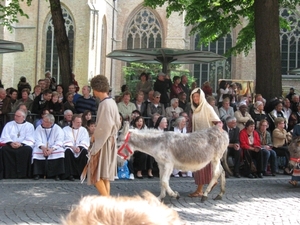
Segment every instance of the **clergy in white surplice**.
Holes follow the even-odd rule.
[[[0,170],[0,178],[26,178],[31,177],[31,164],[32,148],[35,142],[33,134],[34,132],[34,127],[30,122],[25,121],[26,117],[26,112],[20,109],[16,111],[14,116],[14,120],[7,123],[4,128],[1,136],[0,143],[4,145],[0,151],[0,167],[4,170],[1,172]]]
[[[35,139],[35,145],[33,151],[32,159],[33,163],[33,171],[34,179],[38,180],[40,176],[49,177],[53,177],[56,181],[60,180],[60,176],[64,174],[64,150],[63,145],[64,137],[64,133],[60,126],[54,123],[56,118],[51,114],[44,115],[42,120],[42,124],[37,127],[34,133]]]
[[[64,134],[65,158],[65,171],[64,178],[73,181],[77,178],[79,178],[87,162],[87,155],[90,142],[88,131],[82,125],[82,119],[80,114],[74,114],[72,118],[72,127],[67,126],[63,128]]]

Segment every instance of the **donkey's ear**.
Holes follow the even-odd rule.
[[[123,130],[125,135],[128,133],[130,127],[130,123],[127,121],[124,122]]]

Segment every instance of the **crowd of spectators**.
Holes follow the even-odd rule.
[[[0,151],[0,178],[14,178],[33,177],[38,180],[41,176],[53,177],[57,180],[62,179],[74,180],[74,177],[78,177],[86,159],[81,159],[79,154],[84,155],[89,148],[95,126],[95,118],[99,100],[91,95],[91,88],[87,84],[81,88],[82,96],[79,92],[79,87],[73,74],[73,81],[68,88],[68,92],[64,95],[63,85],[56,84],[55,79],[51,77],[51,73],[47,71],[44,79],[40,79],[37,85],[32,86],[27,82],[25,77],[21,77],[17,88],[0,88],[0,128],[1,136],[0,143],[3,147]],[[227,131],[229,135],[228,155],[232,158],[232,168],[235,177],[240,178],[241,174],[249,178],[268,176],[275,176],[281,168],[286,175],[292,173],[288,167],[289,154],[287,148],[289,141],[294,137],[300,136],[300,110],[299,97],[292,87],[287,96],[274,98],[267,102],[261,94],[256,94],[252,102],[252,95],[238,96],[236,90],[236,84],[220,81],[217,98],[214,97],[209,82],[205,82],[202,87],[203,94],[208,104],[212,108],[224,125],[223,129]],[[129,121],[132,127],[136,129],[155,128],[160,130],[186,133],[192,131],[192,120],[193,108],[190,102],[190,95],[197,86],[195,82],[189,88],[187,76],[176,76],[172,79],[161,71],[153,83],[145,72],[141,74],[134,93],[130,93],[124,84],[120,98],[116,99],[121,121]],[[131,170],[139,180],[143,178],[143,172],[147,174],[148,178],[153,178],[152,172],[155,161],[152,157],[137,151],[129,162]],[[15,157],[9,154],[17,154],[17,150],[13,153],[12,148],[30,152],[31,156],[22,157],[27,166],[23,165],[18,158],[11,165],[8,157]],[[183,174],[192,174],[188,171],[183,172],[175,168],[172,175],[177,177]],[[79,130],[85,129],[84,133],[85,139],[80,142]],[[21,136],[25,123],[30,131]],[[18,165],[23,168],[21,174]],[[25,119],[18,121],[18,117]],[[77,125],[73,124],[75,119]],[[73,141],[66,140],[67,137]]]

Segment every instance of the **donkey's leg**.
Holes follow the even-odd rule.
[[[168,195],[172,197],[179,198],[179,193],[177,192],[175,192],[170,188],[169,183],[170,176],[173,170],[174,165],[172,164],[174,163],[166,163],[164,164],[158,163],[158,165],[160,172],[159,171],[160,175],[161,191],[161,192],[159,196],[158,197],[160,200],[164,198],[166,195],[166,190],[168,194]]]
[[[203,202],[207,200],[207,196],[208,194],[212,189],[212,188],[217,181],[221,174],[223,169],[220,162],[220,159],[213,159],[211,162],[212,169],[213,175],[212,173],[212,178],[205,191],[201,199],[201,202]]]

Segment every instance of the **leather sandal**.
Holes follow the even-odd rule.
[[[296,187],[297,185],[297,181],[293,180],[290,180],[289,182],[292,186]]]
[[[187,196],[192,197],[202,197],[203,195],[203,193],[198,192],[195,192],[191,193]]]

